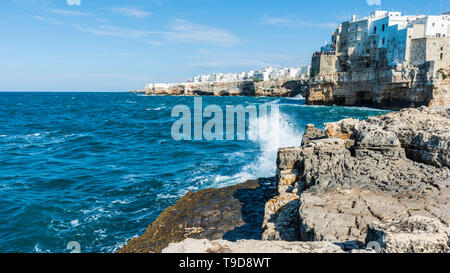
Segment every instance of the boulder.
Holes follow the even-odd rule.
[[[164,211],[147,229],[143,235],[133,239],[120,249],[119,253],[158,253],[170,243],[180,242],[187,238],[204,239],[204,238],[213,240],[222,239],[233,241],[241,239],[261,239],[262,233],[261,228],[264,216],[264,204],[275,195],[274,179],[259,179],[220,189],[210,189],[187,193],[175,204]]]
[[[274,198],[268,201],[265,206],[265,214],[262,228],[263,230],[262,239],[274,241],[276,240],[293,241],[297,241],[300,239],[298,230],[299,222],[299,196],[291,193],[285,193]]]

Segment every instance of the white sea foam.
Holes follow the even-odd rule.
[[[44,250],[40,248],[39,243],[37,243],[36,245],[35,243],[34,249],[35,253],[50,253],[51,251],[47,249],[48,250]]]
[[[73,220],[70,222],[73,227],[76,227],[80,225],[79,220],[77,219],[75,220]]]
[[[123,205],[131,203],[129,200],[116,200],[110,203],[112,204],[109,205],[114,205],[116,204]]]
[[[271,177],[275,175],[276,171],[276,161],[279,148],[288,147],[299,146],[301,142],[302,132],[301,130],[295,128],[288,116],[281,113],[278,121],[270,118],[270,116],[262,116],[257,119],[259,120],[250,120],[249,135],[257,134],[257,141],[260,147],[260,152],[258,157],[252,162],[244,166],[239,173],[229,176],[218,175],[215,179],[213,187],[221,187],[243,182],[252,179],[264,177]],[[267,131],[261,130],[258,124],[271,124]]]
[[[294,97],[293,97],[289,99],[298,100],[304,100],[305,98],[300,94],[299,94]]]
[[[160,107],[151,108],[147,108],[144,110],[149,111],[158,111],[164,109],[166,109],[166,107],[162,106]]]

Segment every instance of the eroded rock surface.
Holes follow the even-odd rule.
[[[383,252],[450,252],[450,171],[449,167],[450,133],[450,110],[446,108],[433,109],[421,107],[369,118],[364,121],[348,119],[326,124],[323,130],[308,125],[301,146],[280,149],[278,154],[276,179],[261,179],[222,189],[215,189],[189,193],[176,204],[165,211],[147,230],[144,235],[131,241],[119,252],[146,252],[187,253],[309,253],[342,252],[361,253],[374,252],[365,249],[370,243],[377,243]]]
[[[278,79],[280,80],[260,81],[261,82],[248,81],[226,82],[219,82],[185,83],[175,84],[165,88],[154,88],[144,91],[148,95],[177,95],[200,96],[254,96],[277,97],[294,97],[298,95],[306,96],[309,85],[307,80]]]
[[[319,241],[340,242],[353,247],[361,247],[365,245],[369,226],[376,222],[391,223],[413,216],[425,216],[446,226],[450,225],[450,172],[449,168],[450,132],[450,109],[432,109],[424,107],[417,109],[406,109],[398,112],[370,118],[365,121],[350,119],[326,124],[323,131],[308,125],[301,147],[279,149],[277,187],[279,195],[267,203],[262,237],[267,240],[284,240],[295,241],[297,233],[301,241]],[[297,221],[285,216],[288,210],[292,218],[299,217]],[[291,212],[298,208],[298,214]]]
[[[404,218],[397,221],[382,223],[375,222],[370,226],[367,241],[374,241],[379,243],[383,251],[387,253],[448,253],[450,250],[449,229],[448,225],[445,225],[436,219],[422,216],[411,216],[413,217]]]

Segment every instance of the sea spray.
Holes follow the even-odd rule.
[[[288,115],[278,113],[278,118],[276,118],[272,115],[261,115],[255,119],[249,121],[249,129],[248,133],[250,139],[255,139],[260,148],[259,154],[255,160],[248,164],[243,166],[239,173],[231,176],[217,176],[215,180],[215,186],[224,186],[236,183],[244,182],[247,180],[263,177],[271,177],[275,175],[276,171],[276,164],[277,154],[279,149],[285,147],[299,146],[301,142],[301,138],[303,134],[301,129],[295,127]]]

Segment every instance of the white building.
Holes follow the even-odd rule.
[[[450,21],[450,15],[441,15],[437,16],[427,16],[420,18],[416,20],[409,24],[423,24],[424,26],[424,36],[427,37],[448,37],[449,33]]]
[[[450,15],[444,15],[437,16],[415,15],[412,16],[404,15],[400,12],[374,11],[368,16],[358,20],[354,14],[351,20],[343,23],[337,30],[340,34],[345,43],[341,44],[345,49],[340,48],[339,51],[343,50],[350,56],[354,55],[361,56],[369,53],[370,48],[385,48],[387,51],[387,59],[390,64],[403,63],[408,57],[408,53],[411,39],[423,37],[447,37],[450,33],[449,29],[450,21]],[[332,44],[322,48],[322,52]]]
[[[188,79],[185,83],[224,82],[249,81],[259,80],[260,81],[267,81],[279,79],[307,79],[309,74],[310,66],[305,66],[301,67],[288,67],[277,69],[272,67],[268,67],[263,70],[245,72],[235,73],[219,73],[207,75],[198,75]],[[177,85],[172,83],[149,83],[144,87],[149,90],[156,88],[167,89],[172,86]]]

